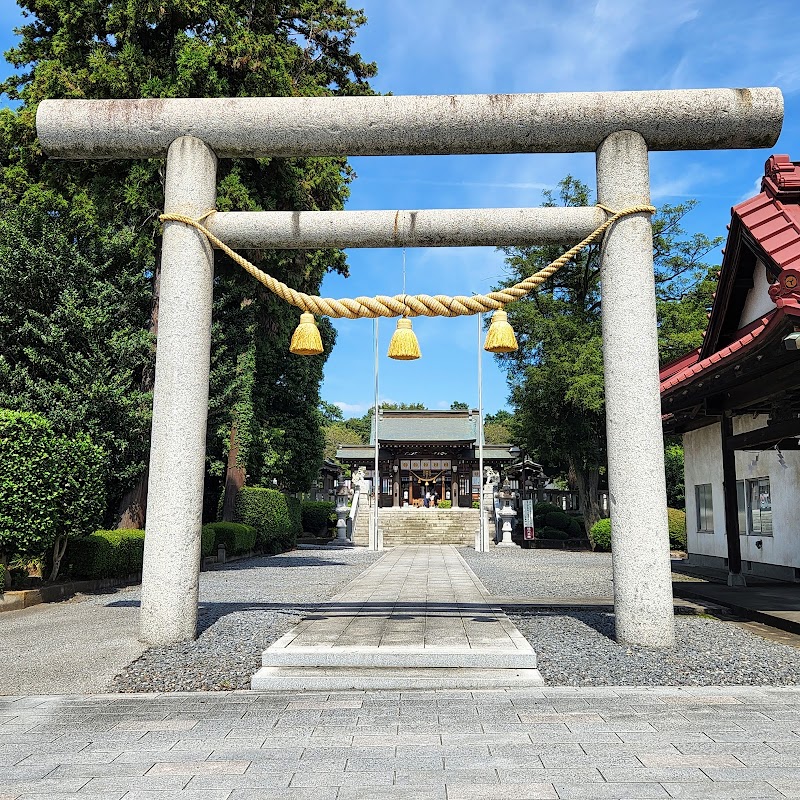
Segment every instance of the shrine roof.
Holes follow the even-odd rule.
[[[378,428],[378,437],[381,443],[399,442],[442,444],[470,444],[477,441],[478,410],[385,410],[381,409],[379,413]],[[373,422],[370,443],[374,445],[375,435]]]
[[[697,377],[746,360],[755,342],[764,332],[776,331],[800,317],[800,170],[800,162],[792,162],[787,155],[773,155],[767,160],[759,194],[733,207],[730,229],[708,325],[702,346],[662,367],[660,374],[662,396],[694,381]],[[758,262],[763,263],[770,283],[769,295],[776,307],[741,328],[739,323],[748,294],[754,285],[754,271]]]

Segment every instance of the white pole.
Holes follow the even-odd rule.
[[[377,316],[374,320],[374,438],[375,449],[374,454],[373,491],[374,502],[373,515],[373,525],[374,531],[373,546],[375,550],[381,549],[379,540],[378,525],[379,518],[378,513],[380,490],[379,465],[379,429],[378,424],[379,406],[379,319]]]
[[[479,453],[479,512],[480,516],[479,539],[479,552],[486,552],[487,548],[487,533],[485,529],[484,510],[484,489],[483,485],[484,465],[484,451],[483,410],[482,387],[482,345],[481,341],[482,325],[482,313],[477,315],[477,343],[478,365],[478,402],[479,410],[478,431]]]

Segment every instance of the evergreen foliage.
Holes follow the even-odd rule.
[[[304,532],[308,532],[316,535],[326,532],[328,527],[331,514],[335,511],[336,503],[327,501],[302,501],[302,528]]]
[[[681,509],[667,508],[670,549],[686,551],[686,515]],[[607,552],[611,550],[611,535],[612,527],[610,518],[605,518],[597,521],[592,527],[590,533],[590,538],[595,550]]]
[[[565,474],[577,488],[588,528],[599,518],[597,493],[600,471],[605,469],[605,410],[600,307],[600,245],[592,245],[526,298],[509,305],[506,309],[519,341],[519,351],[495,356],[506,371],[515,413],[512,425],[513,438],[545,465],[546,472]],[[699,344],[706,321],[705,307],[714,272],[702,259],[720,243],[701,234],[686,237],[681,221],[696,204],[692,201],[676,206],[664,205],[653,218],[654,255],[662,355],[671,357]],[[511,285],[541,269],[565,251],[560,246],[506,248],[507,278],[502,285]],[[588,187],[569,175],[559,183],[557,192],[545,192],[545,206],[588,206],[592,201]]]
[[[245,487],[238,492],[236,503],[236,520],[257,529],[256,547],[266,552],[279,552],[295,545],[297,533],[286,496],[278,490],[256,487]]]
[[[257,533],[256,529],[249,525],[238,523],[217,522],[205,525],[202,529],[202,556],[215,555],[220,544],[225,544],[226,556],[240,555],[253,551],[256,545]]]
[[[5,55],[17,70],[0,88],[19,108],[0,110],[0,201],[35,220],[56,220],[53,270],[22,283],[36,311],[28,331],[19,319],[15,294],[0,293],[0,324],[26,335],[28,348],[21,363],[13,354],[0,364],[0,395],[9,406],[51,413],[57,432],[89,431],[103,445],[115,439],[111,511],[144,474],[152,376],[151,333],[157,333],[160,236],[159,211],[163,205],[163,161],[85,162],[47,160],[35,137],[35,108],[44,98],[121,98],[354,95],[371,93],[368,81],[376,69],[353,51],[355,34],[366,18],[341,0],[194,2],[131,3],[115,0],[106,3],[18,0],[32,21],[18,29],[22,40]],[[289,490],[308,488],[318,472],[324,446],[317,409],[324,358],[301,358],[288,354],[288,342],[298,314],[218,254],[216,261],[212,370],[208,439],[209,492],[219,495],[226,470],[243,469],[255,484],[276,478]],[[223,160],[218,167],[218,210],[299,210],[342,209],[353,174],[344,158]],[[326,270],[347,271],[344,253],[329,251],[250,253],[252,261],[295,288],[316,293]],[[18,263],[48,263],[32,234],[22,238]],[[64,232],[82,258],[66,276],[64,292],[57,280],[68,250]],[[333,345],[334,328],[325,321],[320,327],[327,353]],[[40,381],[46,369],[58,378],[51,392]],[[114,382],[107,368],[121,353],[120,371]],[[11,237],[0,230],[0,246],[8,250]],[[65,408],[71,395],[77,398],[74,409]],[[54,302],[36,298],[37,289]],[[81,273],[87,286],[77,285]]]
[[[115,530],[99,530],[86,537],[69,541],[65,559],[70,577],[89,579],[123,578],[142,572],[145,532],[141,530],[129,529],[117,529]]]
[[[684,449],[679,437],[674,441],[668,442],[665,447],[665,461],[667,496],[667,502],[670,507],[676,509],[685,509],[684,462]]]
[[[18,558],[42,558],[49,549],[54,549],[54,566],[52,578],[56,577],[67,540],[88,535],[101,520],[105,504],[105,454],[83,433],[70,438],[55,434],[48,420],[36,414],[0,409],[0,562]]]

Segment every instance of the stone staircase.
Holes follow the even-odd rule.
[[[479,510],[459,508],[444,509],[432,508],[396,508],[386,507],[379,510],[379,526],[383,532],[383,547],[392,547],[402,545],[451,545],[473,546],[480,522]],[[354,544],[361,546],[368,546],[368,535],[369,515],[372,510],[366,507],[359,509],[354,532]]]

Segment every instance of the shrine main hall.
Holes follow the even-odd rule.
[[[435,492],[438,500],[450,501],[453,507],[470,507],[478,501],[481,487],[479,441],[479,412],[475,410],[380,410],[378,416],[379,505],[385,507],[420,506],[427,491]],[[372,479],[375,465],[375,425],[373,421],[369,445],[341,445],[337,451],[336,458],[354,469],[364,466],[367,479]],[[509,452],[510,444],[483,444],[484,467],[491,467],[499,472],[514,459]]]

